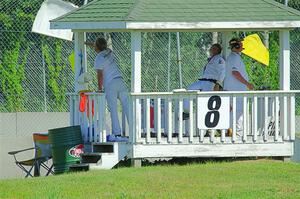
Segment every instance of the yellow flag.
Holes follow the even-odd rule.
[[[244,54],[267,66],[269,66],[269,51],[264,45],[260,38],[257,34],[253,34],[244,38],[243,42],[243,46],[244,50],[241,52]]]
[[[72,71],[74,72],[75,70],[75,53],[73,52],[69,55],[68,59],[70,63]]]

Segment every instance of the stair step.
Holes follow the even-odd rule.
[[[76,164],[69,166],[69,171],[72,172],[73,172],[88,171],[89,169],[89,165],[87,164]]]
[[[81,163],[96,163],[101,159],[102,155],[101,153],[84,153],[82,154],[81,155]]]
[[[92,148],[93,148],[93,152],[98,153],[114,153],[114,145],[115,143],[108,142],[106,143],[93,143]]]

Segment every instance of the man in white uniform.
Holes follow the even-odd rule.
[[[117,141],[127,141],[128,139],[124,137],[121,137],[121,128],[119,123],[117,107],[117,98],[121,101],[122,108],[128,121],[128,91],[124,83],[113,53],[111,49],[107,48],[107,41],[103,38],[98,38],[95,43],[90,43],[86,42],[85,44],[95,48],[95,50],[97,53],[94,64],[94,68],[97,72],[98,86],[99,91],[103,93],[103,87],[106,94],[107,103],[110,111],[111,117],[112,130],[112,134],[107,136],[107,140],[112,142]]]
[[[227,58],[226,63],[226,73],[224,81],[224,90],[233,91],[242,91],[253,90],[253,86],[249,81],[248,74],[247,74],[245,65],[241,57],[241,51],[243,50],[243,46],[242,41],[236,38],[234,38],[230,40],[229,44],[232,52],[231,53]],[[236,99],[236,108],[237,128],[237,133],[240,134],[243,129],[243,99],[240,97]],[[231,120],[232,122],[232,117]]]
[[[225,61],[222,56],[222,54],[221,56],[222,48],[220,44],[213,44],[210,49],[210,58],[208,58],[208,63],[204,66],[202,74],[202,78],[198,80],[200,81],[195,82],[188,87],[187,90],[210,91],[214,91],[216,87],[221,86],[225,76]],[[184,100],[184,113],[188,113],[189,105],[189,104],[188,100]],[[187,119],[188,115],[188,114],[184,114],[184,119]]]

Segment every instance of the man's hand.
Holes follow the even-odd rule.
[[[87,41],[83,43],[86,45],[92,47],[94,47],[96,45],[92,42],[87,42]]]
[[[248,81],[247,85],[246,85],[249,90],[254,90],[254,86],[250,83]]]

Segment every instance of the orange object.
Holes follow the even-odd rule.
[[[86,109],[87,111],[87,117],[89,117],[89,99],[87,95],[84,94],[86,93],[81,92],[83,93],[80,93],[79,111],[81,112],[85,112]],[[92,100],[92,116],[94,116],[94,100]],[[87,108],[85,107],[86,105],[87,107]]]
[[[85,107],[86,97],[84,93],[80,93],[80,97],[79,110],[80,112],[84,112],[85,111]]]

